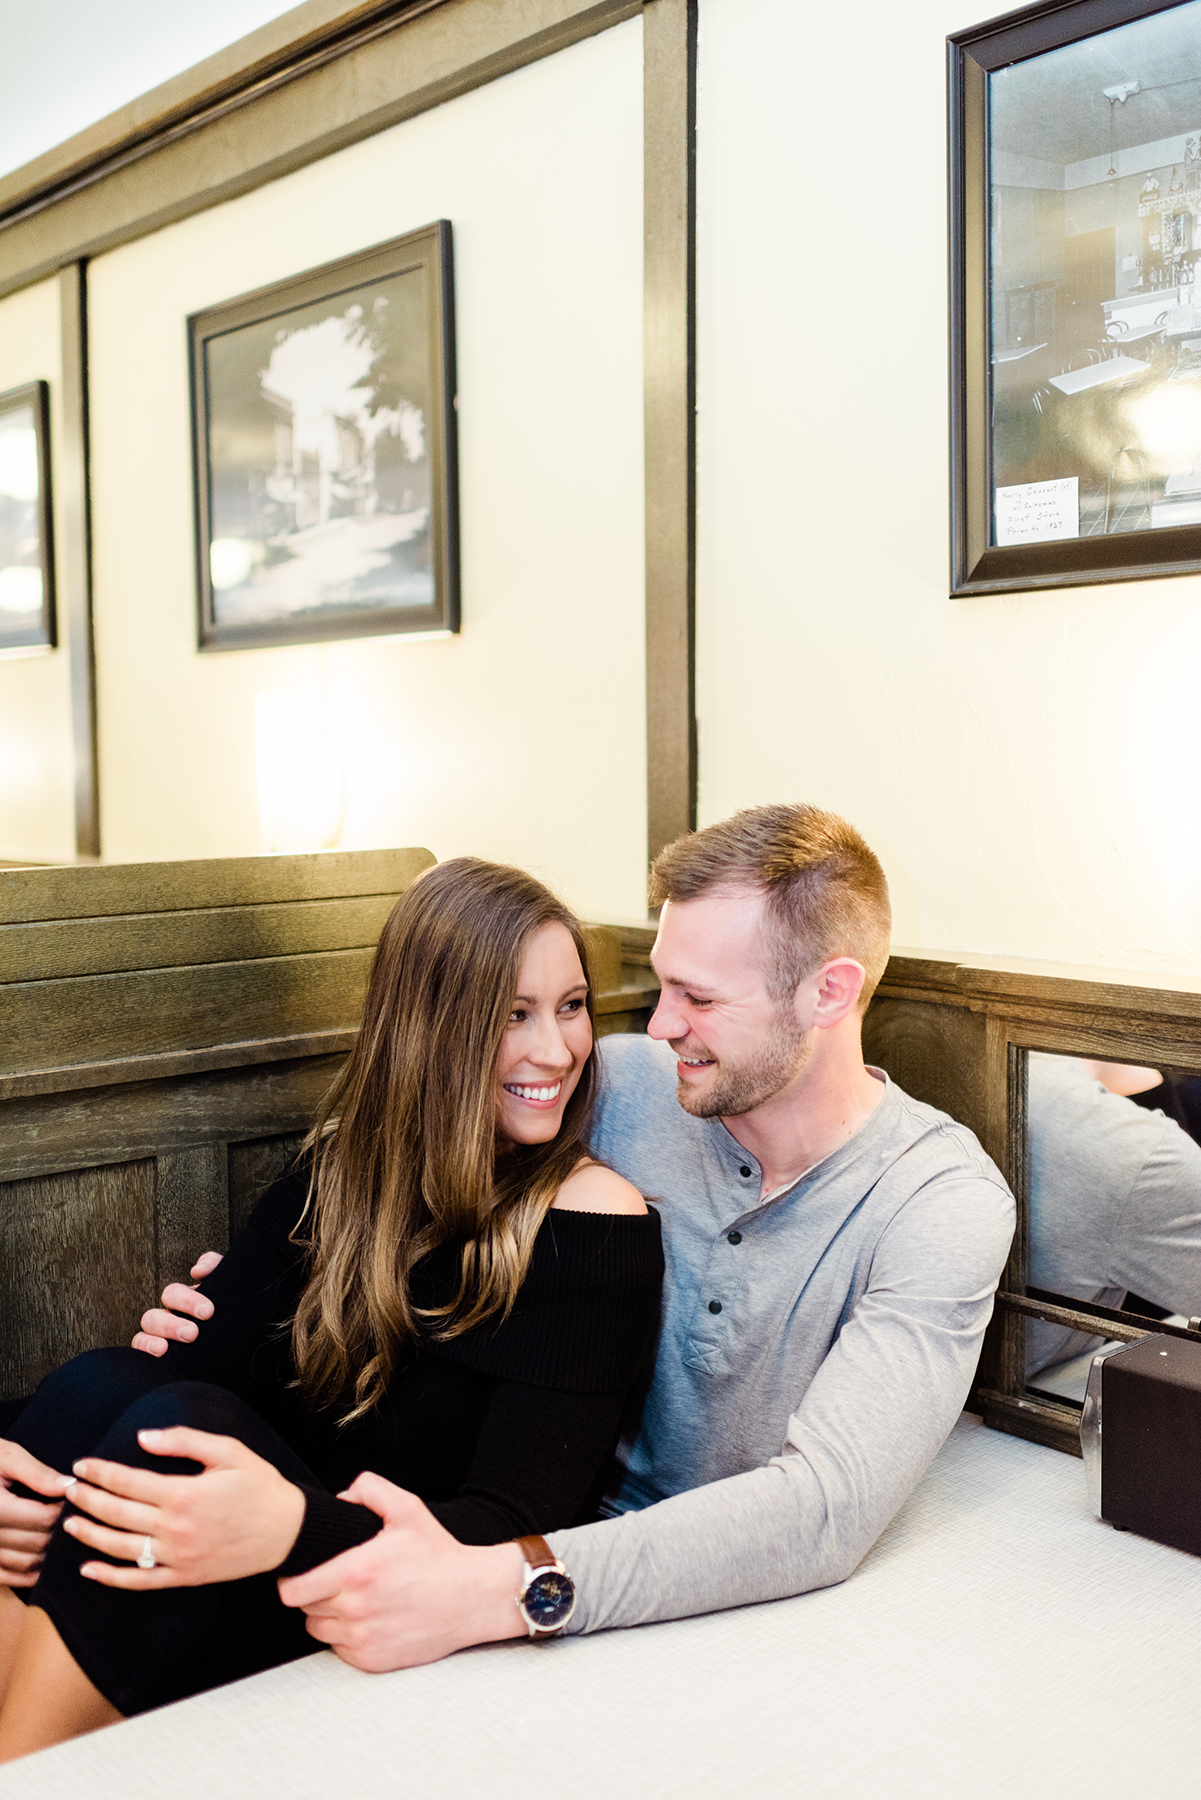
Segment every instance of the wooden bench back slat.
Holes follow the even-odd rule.
[[[358,1023],[374,950],[365,948],[19,984],[0,986],[0,1076],[95,1062],[338,1029],[354,1030]]]
[[[138,864],[88,865],[0,870],[0,924],[178,911],[389,893],[396,897],[419,872],[436,860],[428,850],[406,848],[293,856],[232,858]]]
[[[391,892],[370,896],[128,915],[115,917],[0,925],[0,983],[37,981],[339,949],[373,947],[397,895]]]

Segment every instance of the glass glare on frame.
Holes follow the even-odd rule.
[[[431,551],[431,475],[427,443],[429,386],[426,270],[416,268],[215,336],[205,346],[211,508],[208,558],[216,626],[253,626],[338,611],[435,605]]]
[[[44,603],[44,590],[38,449],[34,404],[25,401],[0,409],[0,647],[28,644],[30,630],[40,621]]]
[[[1201,524],[1201,0],[1183,5],[993,72],[989,82],[990,188],[992,543],[999,546]]]

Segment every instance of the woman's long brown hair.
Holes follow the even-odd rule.
[[[587,950],[579,923],[543,884],[517,869],[459,857],[424,872],[397,902],[378,940],[359,1036],[305,1143],[314,1160],[309,1205],[295,1236],[310,1247],[309,1275],[291,1330],[300,1387],[319,1405],[339,1408],[343,1423],[369,1412],[382,1396],[399,1358],[422,1336],[445,1340],[511,1308],[529,1265],[535,1237],[558,1189],[583,1156],[597,1078],[591,1055],[566,1106],[560,1132],[550,1143],[518,1147],[497,1161],[497,1060],[514,1001],[523,954],[534,932],[554,921],[569,930],[588,976]],[[420,1259],[448,1240],[461,1245],[459,1291],[448,1307],[424,1314],[412,1302],[410,1275]]]

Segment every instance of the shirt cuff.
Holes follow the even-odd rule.
[[[273,1572],[280,1578],[301,1574],[370,1539],[382,1529],[383,1520],[367,1507],[340,1499],[325,1490],[301,1485],[301,1491],[305,1497],[305,1514],[299,1533],[287,1557]]]

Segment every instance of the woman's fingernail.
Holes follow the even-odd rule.
[[[158,1444],[164,1434],[160,1429],[147,1428],[138,1431],[139,1442],[148,1445]]]
[[[86,1473],[86,1465],[82,1460],[72,1465],[75,1477],[83,1477]]]
[[[65,1491],[77,1484],[77,1477],[73,1475],[69,1476],[61,1476],[57,1477],[59,1486]]]
[[[195,1325],[185,1324],[180,1327],[180,1335],[183,1340],[187,1341],[191,1341],[195,1339],[197,1335],[197,1328]]]
[[[76,1527],[76,1517],[73,1515],[63,1522],[63,1527],[64,1531],[74,1535]]]
[[[97,1569],[97,1565],[87,1564],[83,1564],[80,1568],[79,1573],[86,1578],[93,1579],[96,1577]]]

